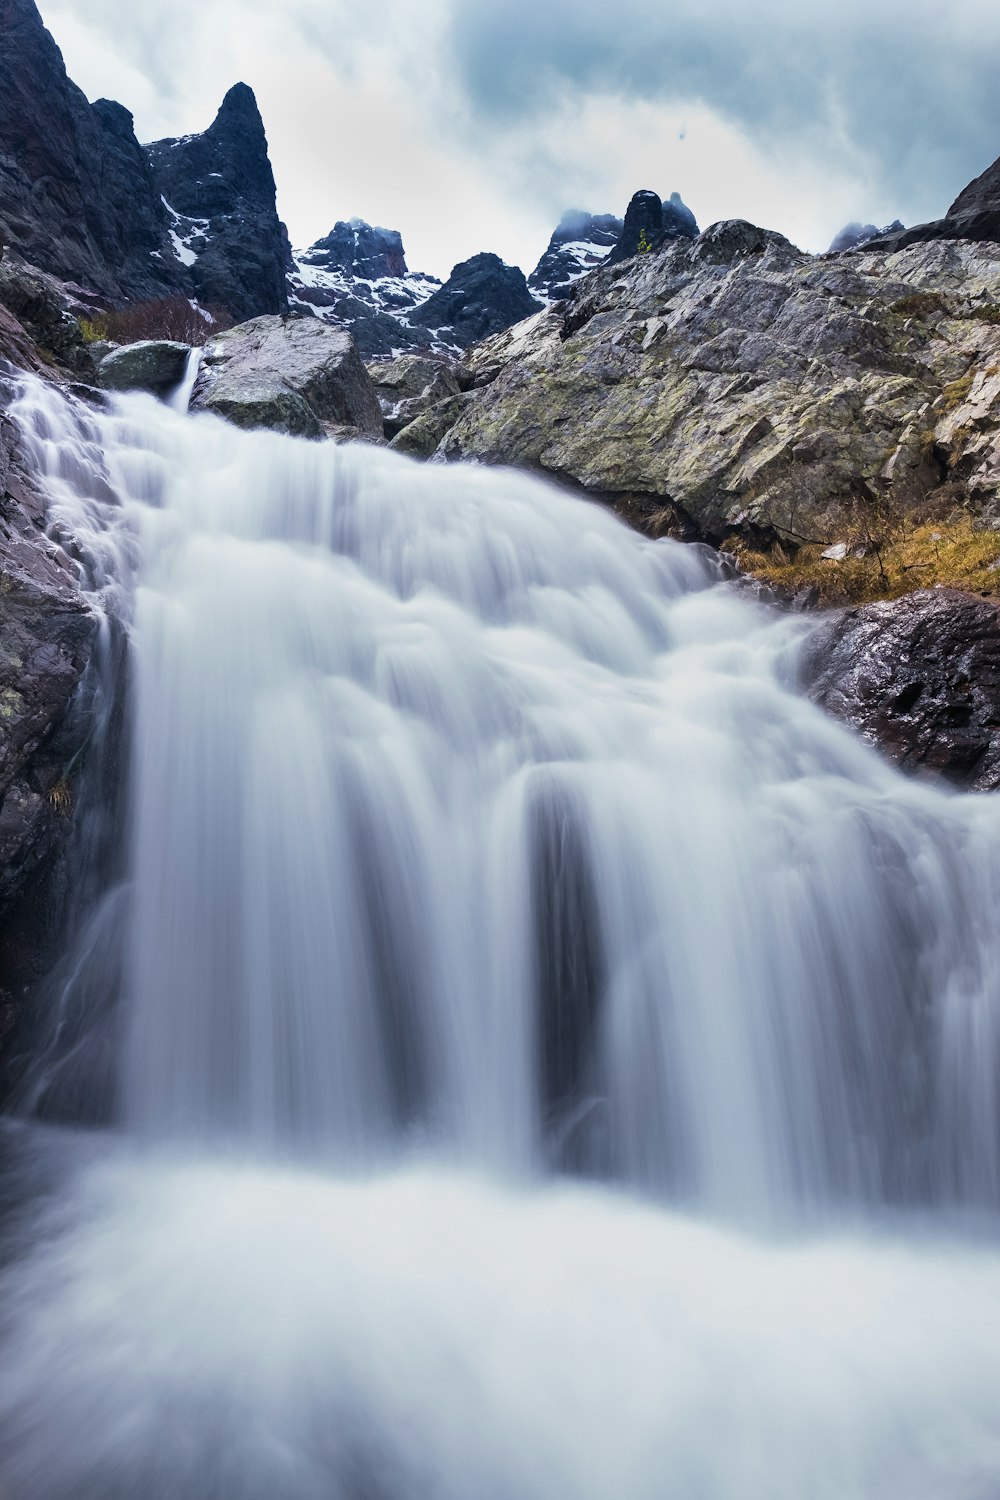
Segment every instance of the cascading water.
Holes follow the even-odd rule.
[[[133,398],[92,414],[31,383],[15,409],[52,496],[54,524],[78,538],[103,608],[130,626],[133,644],[131,859],[115,909],[124,951],[116,1083],[120,1128],[104,1139],[22,1125],[8,1132],[36,1201],[15,1216],[0,1385],[0,1487],[35,1500],[209,1497],[381,1500],[698,1496],[698,1500],[994,1496],[1000,1477],[1000,1256],[995,1247],[998,1157],[1000,806],[908,783],[794,692],[796,646],[806,626],[741,598],[698,550],[641,540],[598,509],[528,478],[481,468],[418,466],[387,453],[245,433]],[[56,1032],[35,1094],[65,1067]]]

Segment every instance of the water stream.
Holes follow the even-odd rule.
[[[65,985],[19,1121],[8,1128],[11,1263],[1,1286],[0,1488],[33,1499],[501,1500],[509,1497],[742,1500],[995,1497],[1000,1491],[1000,1131],[998,1127],[1000,806],[906,781],[795,691],[795,660],[806,623],[771,612],[725,582],[708,553],[633,535],[603,510],[522,475],[243,432],[136,397],[94,413],[31,381],[14,409],[51,497],[53,525],[85,555],[95,606],[129,630],[131,767],[124,874],[100,906],[116,950],[97,1070],[69,1024],[78,992]],[[100,1092],[113,1129],[87,1134],[59,1102]]]

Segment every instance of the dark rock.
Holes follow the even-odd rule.
[[[1000,209],[1000,157],[977,178],[963,189],[948,210],[948,218],[956,218],[963,215],[990,212]]]
[[[0,969],[6,1020],[13,1019],[16,997],[52,963],[58,941],[50,884],[72,833],[75,789],[88,730],[85,714],[75,712],[80,686],[97,637],[98,623],[79,591],[75,575],[56,546],[44,534],[48,509],[24,461],[15,427],[0,414],[0,534],[3,552],[3,571],[0,589]]]
[[[897,251],[909,245],[938,240],[967,240],[1000,243],[1000,158],[991,166],[960,193],[944,218],[893,233],[891,227],[872,243]]]
[[[166,396],[183,381],[190,349],[186,344],[167,341],[143,341],[113,350],[101,360],[98,371],[100,387],[110,391],[146,390],[158,396]]]
[[[1000,786],[1000,610],[995,603],[951,589],[918,591],[903,598],[845,611],[825,621],[808,643],[802,666],[803,684],[815,702],[854,727],[899,767],[915,774],[942,778],[963,790],[990,791]]]
[[[881,236],[893,235],[902,231],[905,227],[898,218],[890,224],[879,228],[873,224],[849,223],[836,235],[830,245],[828,253],[839,253],[859,247]]]
[[[258,317],[215,336],[205,346],[191,407],[214,412],[241,427],[264,427],[298,436],[381,439],[383,431],[382,415],[372,382],[348,333],[311,318]]]
[[[582,276],[603,263],[621,236],[624,229],[624,221],[612,215],[593,215],[580,211],[570,211],[564,216],[551,238],[548,247],[528,280],[528,287],[533,293],[551,302],[568,296],[571,285]]]
[[[532,297],[521,269],[507,265],[496,255],[483,253],[455,266],[446,284],[412,313],[409,320],[413,325],[433,329],[459,347],[466,347],[516,324],[541,309],[542,304]]]
[[[202,134],[155,142],[145,147],[159,194],[168,202],[172,230],[184,247],[191,282],[201,302],[223,306],[237,320],[287,311],[286,271],[289,254],[286,232],[277,215],[275,186],[263,124],[252,89],[240,82],[228,92],[212,125]]]
[[[665,204],[655,192],[640,189],[632,198],[627,209],[621,235],[607,259],[608,265],[618,263],[641,253],[647,253],[657,250],[668,241],[680,238],[695,239],[699,234],[697,221],[676,192]]]
[[[186,282],[182,267],[171,252],[166,217],[147,162],[132,130],[131,116],[121,106],[102,99],[92,106],[67,75],[60,51],[43,24],[33,0],[0,0],[0,213],[7,240],[28,262],[65,280],[81,283],[113,301],[166,295]]]
[[[347,221],[338,221],[329,235],[315,242],[309,252],[310,264],[329,270],[337,269],[348,271],[354,277],[370,280],[385,278],[403,278],[408,274],[402,238],[399,232],[369,225],[358,218]]]

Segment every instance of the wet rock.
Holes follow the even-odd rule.
[[[940,778],[963,790],[990,791],[1000,786],[1000,609],[992,602],[954,590],[934,589],[838,613],[823,622],[807,644],[801,667],[803,685],[817,704],[854,727],[901,769],[920,775]]]
[[[244,428],[264,427],[298,436],[381,439],[383,431],[382,415],[373,385],[349,334],[312,318],[258,317],[216,336],[205,345],[191,408],[211,411]]]
[[[102,357],[98,371],[99,384],[106,390],[113,391],[145,390],[159,396],[166,396],[179,385],[184,376],[190,349],[186,344],[168,341],[143,341],[116,349]]]
[[[54,956],[58,927],[51,886],[73,829],[74,792],[87,741],[86,714],[78,710],[79,692],[97,635],[98,623],[79,592],[74,570],[58,547],[45,537],[46,505],[24,464],[16,431],[8,419],[0,415],[0,812],[0,972],[3,986],[2,1007],[8,1020],[14,1019],[21,988],[38,977]]]

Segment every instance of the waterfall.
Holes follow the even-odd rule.
[[[1000,1433],[989,1396],[997,1381],[1000,1005],[1000,807],[906,780],[796,692],[796,654],[809,622],[772,611],[728,584],[708,551],[635,536],[603,509],[522,474],[473,466],[420,465],[379,448],[300,442],[131,397],[94,412],[31,380],[13,409],[51,498],[52,523],[76,542],[96,609],[129,633],[131,660],[128,850],[113,909],[123,975],[114,1008],[116,1129],[103,1141],[23,1127],[47,1163],[31,1222],[45,1227],[40,1248],[13,1257],[7,1361],[18,1374],[0,1405],[0,1486],[44,1500],[73,1496],[395,1497],[831,1497],[983,1495],[1000,1471]],[[41,1062],[42,1093],[65,1065],[57,1031]]]

